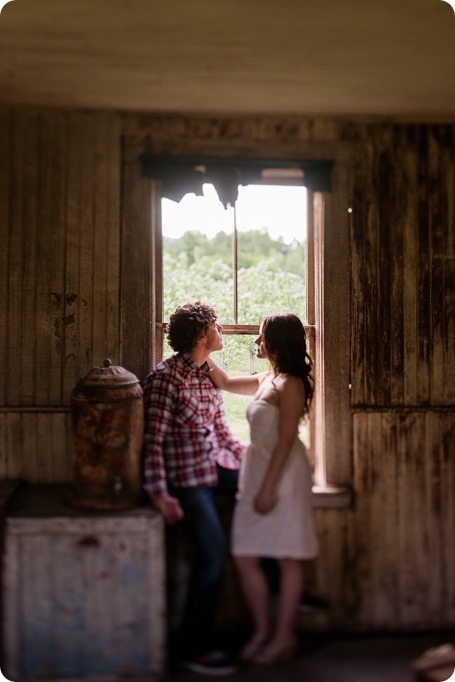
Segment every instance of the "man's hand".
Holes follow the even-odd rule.
[[[163,516],[166,522],[170,525],[174,524],[183,519],[184,514],[182,508],[178,499],[165,493],[153,499],[153,503]]]

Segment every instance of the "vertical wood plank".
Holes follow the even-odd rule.
[[[40,415],[33,412],[24,412],[20,415],[22,430],[23,430],[19,453],[22,464],[21,470],[24,479],[31,482],[35,482],[40,480],[37,440],[37,425],[40,416],[45,416],[44,413]],[[48,451],[42,455],[48,455]]]
[[[162,516],[156,515],[148,528],[146,544],[146,552],[147,560],[145,568],[146,574],[145,583],[148,587],[147,592],[156,596],[154,601],[150,600],[146,606],[146,620],[148,624],[149,643],[148,647],[150,659],[149,669],[153,673],[159,675],[165,664],[166,642],[166,632],[162,625],[167,622],[166,604],[165,563],[163,556],[164,539],[164,528]]]
[[[356,508],[355,512],[356,534],[357,541],[356,546],[357,556],[356,560],[358,581],[358,612],[355,617],[361,628],[368,621],[365,614],[373,612],[372,589],[366,589],[366,585],[372,585],[372,570],[370,534],[369,522],[370,518],[369,502],[374,483],[374,461],[371,455],[370,448],[368,415],[356,413],[353,418],[353,447],[354,469],[354,487],[356,498]]]
[[[20,607],[19,612],[20,616],[21,634],[20,640],[21,650],[20,663],[22,671],[21,679],[26,678],[40,677],[47,673],[49,661],[53,660],[53,650],[52,643],[54,639],[53,626],[53,613],[55,606],[55,598],[53,590],[53,566],[55,558],[48,538],[42,535],[25,535],[20,538],[20,552],[18,569],[20,573],[19,589]]]
[[[324,235],[323,251],[324,257],[322,288],[325,292],[323,308],[323,334],[324,360],[326,377],[325,388],[326,470],[327,482],[349,485],[352,479],[352,469],[350,457],[339,457],[340,452],[351,452],[351,436],[352,420],[350,412],[350,332],[349,281],[346,276],[349,266],[350,247],[349,242],[348,204],[347,157],[344,147],[336,157],[333,169],[333,192],[320,193],[319,200],[323,208],[322,212]],[[315,200],[319,193],[314,192]],[[315,207],[315,225],[317,220]]]
[[[443,355],[442,361],[444,369],[444,387],[442,399],[446,405],[453,405],[455,401],[455,296],[455,124],[448,129],[444,142],[443,154],[444,162],[443,168],[444,174],[440,183],[443,189],[445,199],[444,208],[441,224],[443,233],[444,252],[443,257],[443,276],[444,280],[442,305],[444,334],[442,351]]]
[[[79,374],[84,374],[93,367],[93,315],[94,295],[93,291],[94,255],[94,235],[95,223],[93,198],[95,190],[95,169],[93,161],[93,151],[95,147],[96,127],[96,118],[87,114],[82,114],[80,125],[81,161],[82,173],[80,177],[79,204],[80,209],[79,218],[80,222],[79,285],[80,306],[79,311]]]
[[[364,363],[365,381],[365,403],[369,405],[383,405],[382,378],[378,372],[378,363],[380,355],[380,348],[381,336],[378,329],[378,304],[380,295],[378,274],[380,265],[379,259],[378,230],[379,232],[378,199],[378,152],[374,132],[369,125],[368,130],[368,137],[365,142],[367,146],[368,164],[371,169],[371,179],[366,178],[367,220],[364,231],[364,236],[365,284],[367,295],[365,302],[365,320],[366,334]]]
[[[37,379],[37,403],[41,405],[61,405],[62,373],[62,359],[64,355],[64,330],[67,323],[64,314],[64,268],[65,264],[64,251],[65,238],[64,205],[66,190],[66,179],[64,170],[65,146],[64,118],[56,113],[40,116],[39,179],[39,198],[38,229],[39,237],[37,247],[37,304],[38,326],[36,371]]]
[[[72,458],[72,441],[71,418],[70,413],[61,412],[53,415],[50,422],[49,445],[50,473],[48,482],[56,482],[70,481],[73,479]]]
[[[120,249],[120,217],[121,203],[120,199],[121,181],[121,138],[120,119],[112,114],[106,124],[106,142],[105,140],[107,162],[106,166],[107,204],[107,212],[106,216],[108,237],[106,258],[108,263],[106,288],[107,294],[106,354],[117,365],[120,361],[120,262],[121,258]]]
[[[6,420],[6,445],[7,449],[6,454],[7,476],[11,478],[20,478],[25,477],[24,457],[23,446],[24,431],[22,419],[22,414],[13,412],[5,414]]]
[[[55,480],[55,474],[53,470],[52,435],[53,427],[53,423],[59,415],[50,413],[35,413],[35,431],[34,435],[35,447],[35,463],[34,480],[41,482],[51,482]]]
[[[105,602],[105,594],[102,581],[94,580],[94,576],[104,576],[106,572],[109,576],[109,562],[106,556],[106,535],[100,536],[95,528],[92,537],[96,544],[90,545],[81,544],[78,554],[78,564],[83,577],[87,592],[90,596],[90,600],[84,599],[84,629],[86,633],[86,642],[81,670],[85,672],[92,668],[92,672],[98,674],[106,673],[104,666],[106,651],[106,638],[110,630],[105,630],[112,618],[112,601]]]
[[[48,540],[48,552],[52,551],[56,559],[53,563],[53,605],[52,614],[53,622],[50,632],[53,642],[51,658],[54,668],[59,671],[59,676],[66,677],[76,677],[80,670],[80,663],[85,655],[85,641],[88,635],[84,616],[84,603],[88,595],[87,584],[85,578],[76,562],[77,557],[75,546],[78,538],[74,534],[56,533],[46,533],[42,531],[43,536]]]
[[[36,404],[36,386],[35,375],[36,359],[35,354],[37,327],[36,311],[37,305],[37,290],[36,286],[37,272],[37,265],[36,252],[38,235],[37,226],[37,216],[39,199],[38,192],[38,167],[39,163],[37,138],[38,128],[37,116],[26,115],[25,126],[21,134],[23,135],[24,173],[21,180],[22,194],[22,225],[23,243],[23,276],[21,287],[22,307],[21,305],[22,327],[21,349],[20,356],[16,360],[21,366],[20,393],[20,405],[31,405]]]
[[[367,333],[366,316],[368,304],[367,300],[368,286],[366,278],[365,237],[365,232],[367,228],[367,215],[368,209],[367,194],[363,179],[367,177],[366,166],[366,156],[360,130],[356,131],[356,136],[353,141],[352,162],[352,192],[351,247],[351,328],[352,332],[351,353],[351,399],[353,405],[366,404],[366,366],[365,362]]]
[[[391,126],[384,126],[376,139],[377,153],[377,175],[374,194],[377,214],[376,256],[375,271],[372,276],[377,282],[377,289],[378,297],[373,304],[376,311],[375,320],[375,328],[370,329],[370,333],[376,337],[374,342],[375,354],[372,364],[375,369],[375,386],[372,390],[370,402],[377,405],[391,405],[391,382],[392,384],[391,367],[392,341],[391,330],[391,304],[392,300],[391,281],[392,272],[391,235],[394,210],[393,169],[394,159],[392,154]]]
[[[408,169],[405,162],[406,154],[406,144],[405,129],[401,126],[393,126],[391,142],[392,152],[392,161],[390,169],[391,194],[392,204],[389,225],[390,237],[389,241],[390,249],[388,259],[390,266],[390,301],[389,305],[390,315],[390,344],[391,348],[390,357],[390,405],[402,405],[404,392],[404,331],[403,327],[404,311],[403,243],[404,239],[404,233],[407,228],[407,193],[406,189]]]
[[[8,397],[9,361],[9,336],[8,332],[9,324],[9,274],[11,250],[10,245],[10,220],[12,193],[12,174],[11,170],[12,158],[12,117],[9,111],[0,111],[0,156],[1,160],[0,169],[0,242],[2,246],[0,250],[0,292],[2,292],[2,303],[0,307],[0,405],[7,405]]]
[[[431,298],[431,261],[429,217],[429,189],[428,185],[429,169],[428,128],[424,126],[419,126],[418,151],[418,243],[417,262],[417,295],[418,299],[417,320],[417,400],[419,405],[430,405],[431,391],[431,383],[430,366],[432,353]]]
[[[147,605],[141,597],[139,590],[134,589],[134,585],[143,584],[146,577],[147,567],[151,557],[147,552],[147,542],[144,537],[136,533],[128,536],[125,534],[121,537],[113,535],[112,540],[112,552],[116,559],[112,573],[112,579],[114,599],[112,600],[113,620],[116,624],[116,628],[111,628],[112,639],[110,644],[111,650],[115,650],[116,654],[113,663],[118,671],[129,669],[133,660],[138,670],[145,670],[150,668],[151,651],[148,645],[147,631],[151,624],[147,616]],[[152,591],[146,590],[154,602],[159,591],[155,585]],[[161,622],[162,615],[159,610],[155,607],[154,618]]]
[[[20,563],[21,558],[18,538],[9,529],[10,524],[7,520],[6,532],[8,540],[5,544],[5,555],[3,569],[3,582],[7,589],[5,589],[6,599],[2,599],[2,616],[4,623],[8,623],[8,627],[2,627],[3,638],[2,647],[4,658],[1,671],[7,675],[7,679],[16,680],[20,679],[21,673],[19,668],[20,656],[20,639],[19,635],[20,631],[21,614],[20,593],[19,587],[21,578]]]
[[[432,336],[430,364],[431,368],[431,403],[436,405],[444,403],[444,376],[443,357],[444,335],[444,307],[442,303],[444,299],[444,232],[442,223],[444,210],[443,204],[444,198],[443,194],[444,186],[438,180],[439,172],[444,172],[445,168],[443,150],[447,140],[442,126],[429,128],[429,157],[428,166],[429,174],[428,191],[429,199],[428,216],[430,240],[428,257],[430,261],[431,321],[431,330]]]
[[[414,127],[407,131],[407,138],[408,142],[405,156],[407,171],[407,217],[403,240],[403,284],[404,306],[404,362],[403,366],[404,378],[404,391],[403,400],[404,404],[418,405],[417,368],[417,316],[418,300],[417,296],[418,242],[417,236],[419,219],[417,202],[418,190],[417,167],[417,131]]]
[[[164,293],[162,284],[163,280],[163,241],[161,227],[161,182],[152,180],[150,184],[151,216],[152,243],[151,290],[151,307],[150,330],[151,341],[150,344],[150,365],[146,373],[160,362],[163,357],[163,353],[164,341],[163,334],[157,333],[158,327],[163,321],[163,297]]]
[[[107,221],[108,209],[109,188],[107,182],[109,158],[106,154],[105,138],[106,134],[106,118],[98,115],[96,122],[93,156],[94,176],[94,182],[92,195],[94,220],[93,249],[93,316],[92,320],[93,328],[92,332],[93,344],[93,365],[102,366],[103,361],[107,354],[108,343],[107,332],[109,314],[107,297],[108,293],[108,277],[109,265],[108,260],[109,226]]]
[[[425,456],[424,449],[425,438],[424,431],[424,421],[420,413],[397,414],[398,437],[397,450],[399,461],[400,497],[399,534],[398,539],[400,551],[398,564],[399,568],[400,620],[404,627],[416,627],[421,622],[422,614],[425,610],[425,601],[427,589],[428,561],[424,543],[424,536],[421,523],[412,521],[419,518],[421,513],[427,513],[427,501],[425,496],[424,461]]]
[[[396,535],[396,530],[399,517],[399,488],[397,480],[396,452],[397,436],[396,415],[392,412],[384,412],[379,415],[380,419],[373,425],[371,435],[377,440],[378,446],[375,457],[377,463],[379,495],[378,525],[374,532],[374,537],[378,538],[376,546],[376,555],[379,561],[378,586],[376,601],[377,624],[379,628],[391,628],[398,619],[398,607],[400,596],[398,588],[398,580],[396,567],[398,562]]]
[[[74,323],[66,327],[65,334],[65,352],[63,374],[62,400],[64,404],[69,404],[71,393],[79,377],[79,369],[82,365],[80,355],[81,350],[80,338],[81,312],[89,303],[82,297],[80,289],[81,267],[81,240],[82,236],[81,223],[82,204],[87,200],[80,191],[82,179],[86,171],[82,163],[82,155],[84,142],[82,132],[82,115],[78,112],[70,112],[68,116],[68,148],[66,172],[67,181],[65,222],[66,226],[65,255],[65,316],[72,316]]]
[[[427,503],[427,514],[421,516],[424,538],[428,559],[428,579],[426,607],[429,620],[437,626],[442,627],[444,607],[443,599],[444,589],[443,549],[444,539],[444,529],[440,527],[445,525],[447,518],[444,513],[441,489],[441,454],[438,444],[441,419],[437,413],[426,413],[424,417],[425,423],[425,482]]]
[[[121,289],[121,303],[120,307],[121,319],[121,363],[141,379],[147,375],[151,366],[151,336],[153,332],[151,325],[152,309],[152,278],[151,265],[152,261],[151,208],[151,198],[150,181],[140,176],[139,149],[136,155],[131,147],[124,147],[122,202]],[[136,273],[142,273],[139,278]],[[134,141],[130,145],[134,148]]]
[[[6,384],[8,388],[7,403],[11,405],[20,404],[21,397],[20,393],[22,381],[22,368],[20,360],[22,351],[22,299],[21,295],[23,278],[23,243],[24,239],[22,214],[24,210],[24,193],[23,180],[25,172],[25,157],[24,142],[26,138],[27,116],[23,114],[15,113],[12,129],[11,168],[11,204],[15,209],[11,212],[10,225],[8,262],[9,260],[8,307],[8,321],[7,354],[6,358],[8,373]]]
[[[455,552],[454,547],[455,525],[455,417],[454,412],[439,415],[437,429],[434,433],[433,447],[434,451],[438,451],[441,473],[439,481],[441,501],[440,530],[441,554],[441,562],[440,567],[442,582],[442,592],[441,599],[443,607],[441,614],[441,619],[444,623],[451,620],[453,623],[455,608],[455,587],[453,577],[455,573]]]
[[[8,478],[8,451],[7,428],[7,415],[4,413],[0,413],[0,478]]]

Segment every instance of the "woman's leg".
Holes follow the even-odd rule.
[[[259,658],[259,662],[269,662],[277,657],[290,655],[294,653],[297,639],[295,629],[299,604],[303,591],[303,567],[301,561],[293,559],[278,559],[281,573],[281,587],[277,606],[276,621],[272,637],[266,649]]]
[[[248,556],[233,556],[238,572],[242,589],[253,620],[254,628],[253,635],[243,650],[241,656],[246,659],[254,656],[270,634],[270,616],[269,593],[267,581],[261,566],[259,558]]]

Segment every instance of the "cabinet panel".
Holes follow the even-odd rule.
[[[4,633],[5,673],[8,678],[16,680],[107,675],[120,677],[162,673],[163,668],[165,640],[164,565],[162,519],[153,511],[147,509],[121,513],[42,517],[21,515],[8,517],[6,524],[4,579]]]

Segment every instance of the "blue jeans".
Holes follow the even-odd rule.
[[[227,557],[228,542],[215,505],[214,495],[225,495],[234,500],[237,488],[238,472],[218,467],[218,485],[214,487],[196,488],[172,488],[169,493],[178,498],[184,512],[183,527],[189,538],[194,549],[194,558],[180,634],[184,653],[188,656],[194,656],[206,653],[214,647],[213,637],[215,628],[216,610],[222,586]]]

